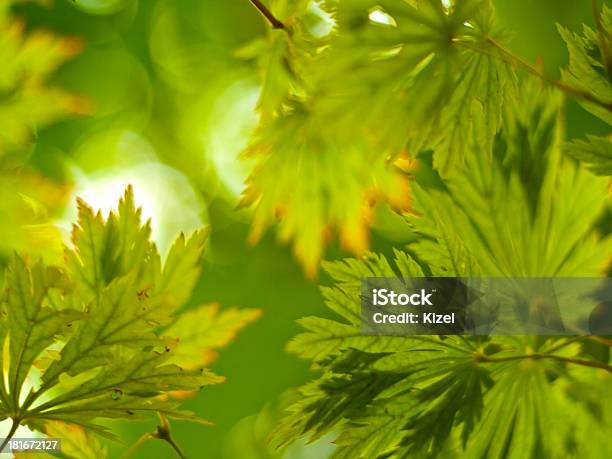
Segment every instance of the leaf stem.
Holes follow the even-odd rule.
[[[461,41],[456,41],[456,44],[464,47],[478,53],[485,54],[491,57],[499,59],[516,68],[524,70],[572,97],[583,100],[596,105],[612,112],[612,102],[607,102],[600,99],[589,92],[572,86],[545,73],[501,45],[490,37],[486,37],[486,43],[492,46],[497,52],[495,53],[487,50],[480,46],[475,46],[473,42]]]
[[[263,4],[261,0],[249,0],[254,6],[268,21],[274,29],[278,29],[287,30],[285,24],[276,18],[270,10]]]
[[[491,45],[500,53],[500,57],[506,62],[518,68],[520,68],[537,77],[565,93],[573,97],[584,100],[599,106],[609,111],[612,111],[612,103],[601,100],[589,92],[572,86],[567,84],[562,81],[548,75],[513,53],[498,43],[490,37],[487,37],[487,42]]]
[[[183,452],[182,452],[180,448],[173,439],[173,438],[169,436],[169,437],[166,438],[162,438],[162,440],[166,441],[173,449],[179,457],[179,458],[183,459],[187,459]]]
[[[141,436],[119,459],[128,459],[146,442],[153,439],[158,439],[164,441],[170,445],[180,459],[187,459],[181,449],[171,436],[169,421],[163,413],[158,412],[161,423],[156,429],[155,431],[146,433]]]
[[[127,459],[133,456],[134,453],[146,442],[154,438],[154,437],[151,433],[147,432],[140,437],[125,453],[120,456],[120,459]]]
[[[170,425],[167,417],[163,413],[159,412],[158,413],[161,423],[162,424],[157,427],[157,431],[153,434],[155,438],[161,439],[169,444],[181,459],[187,459],[186,457],[178,445],[172,437],[170,429]]]
[[[10,440],[12,439],[16,432],[18,428],[20,423],[20,419],[18,418],[12,418],[12,424],[10,429],[6,437],[0,446],[0,453],[2,452]]]
[[[572,358],[551,354],[528,354],[524,355],[520,355],[496,358],[484,356],[478,356],[477,360],[481,362],[490,363],[497,363],[530,359],[534,360],[551,359],[566,363],[570,363],[583,366],[594,368],[602,369],[612,373],[612,366],[602,362]]]

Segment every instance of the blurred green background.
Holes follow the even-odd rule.
[[[287,248],[278,244],[271,233],[256,247],[248,247],[249,211],[235,209],[250,164],[236,159],[256,122],[255,108],[259,89],[258,63],[237,58],[236,50],[267,32],[267,25],[247,0],[57,0],[50,2],[21,3],[15,7],[16,16],[24,18],[29,29],[48,29],[59,35],[81,37],[85,50],[61,67],[54,77],[57,84],[91,100],[90,114],[61,121],[38,132],[37,141],[26,151],[26,162],[43,177],[39,180],[64,187],[65,194],[51,217],[66,235],[75,216],[74,197],[80,195],[95,207],[110,209],[129,182],[135,186],[136,199],[154,223],[154,236],[163,251],[179,231],[190,231],[208,222],[213,228],[203,274],[191,304],[218,302],[223,306],[261,307],[264,316],[240,335],[212,366],[217,373],[227,376],[227,384],[206,388],[198,397],[187,401],[185,407],[216,423],[210,428],[185,423],[174,425],[175,438],[190,458],[245,458],[271,457],[267,451],[256,451],[261,440],[244,418],[255,414],[285,391],[309,379],[307,364],[285,353],[285,344],[298,330],[295,320],[306,315],[327,316],[316,283],[307,279]],[[549,74],[556,75],[567,62],[567,51],[555,28],[556,22],[578,31],[582,23],[593,24],[590,0],[496,0],[501,23],[513,34],[511,48],[530,62],[540,61]],[[385,252],[410,236],[390,211],[381,210],[375,223],[373,249]],[[567,110],[568,137],[582,137],[585,132],[606,134],[605,127],[570,101]],[[174,457],[165,444],[150,441],[134,456],[140,458]],[[119,424],[128,445],[155,424]],[[300,451],[294,450],[291,457],[325,457],[326,445]],[[343,254],[332,246],[326,257],[337,258]],[[18,225],[10,220],[0,225]]]

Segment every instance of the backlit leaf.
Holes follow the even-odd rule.
[[[79,222],[73,233],[73,248],[67,248],[67,269],[46,267],[40,262],[34,264],[16,255],[7,273],[4,298],[1,304],[0,336],[4,347],[1,363],[7,374],[0,384],[0,411],[8,417],[35,430],[50,432],[49,421],[61,421],[107,437],[114,437],[107,427],[97,423],[100,418],[135,419],[156,413],[168,418],[204,422],[192,413],[179,409],[180,402],[169,396],[178,392],[195,393],[204,386],[224,382],[223,378],[204,368],[205,358],[185,359],[185,353],[193,358],[199,348],[202,353],[228,344],[239,330],[257,317],[258,311],[231,309],[218,314],[216,309],[196,310],[182,321],[175,311],[188,300],[199,274],[206,233],[198,230],[190,238],[178,237],[163,266],[156,246],[150,239],[149,225],[140,221],[141,211],[134,206],[132,190],[128,188],[116,211],[105,218],[80,201]],[[77,451],[85,446],[81,431],[77,429],[67,455],[82,458],[99,452],[99,448]],[[184,323],[197,314],[200,321],[191,325],[202,325],[203,313],[211,320],[207,327],[186,329]],[[175,354],[172,344],[185,337],[184,354]],[[162,335],[162,328],[169,326],[172,331],[172,339]]]

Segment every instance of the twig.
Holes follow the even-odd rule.
[[[6,437],[0,446],[0,454],[4,449],[9,442],[15,434],[19,426],[20,422],[20,420],[16,418],[12,418],[12,424],[10,429]]]
[[[592,103],[612,112],[612,103],[603,101],[593,95],[589,92],[569,85],[544,73],[508,50],[491,38],[487,38],[487,42],[495,48],[501,53],[501,57],[507,62],[525,70],[535,76],[550,84],[560,90],[572,96]]]
[[[520,355],[496,358],[479,355],[477,358],[478,361],[488,363],[498,363],[519,360],[525,360],[530,359],[534,360],[551,359],[566,363],[570,363],[588,367],[602,369],[612,373],[612,366],[606,364],[602,362],[572,358],[551,354],[528,354],[526,355]]]
[[[155,438],[151,433],[146,433],[140,437],[125,453],[121,455],[120,459],[127,459],[133,456],[133,455],[145,442]]]
[[[249,0],[254,6],[269,22],[274,29],[279,29],[286,30],[285,24],[276,18],[268,8],[259,0]]]
[[[180,459],[187,459],[181,449],[171,436],[169,421],[165,415],[159,412],[158,413],[160,420],[160,425],[158,425],[155,431],[146,433],[139,438],[121,457],[120,459],[128,459],[133,456],[136,450],[140,448],[144,443],[150,440],[157,439],[164,441],[170,445]]]
[[[174,440],[170,437],[166,437],[168,438],[162,438],[162,440],[166,441],[174,450],[178,456],[182,459],[187,459],[186,457]]]
[[[485,54],[491,57],[499,59],[517,68],[522,69],[564,92],[576,98],[581,99],[599,106],[611,112],[612,112],[612,102],[603,101],[587,91],[574,87],[544,73],[507,49],[489,37],[486,41],[498,52],[494,53],[464,41],[456,41],[457,44],[478,53]]]

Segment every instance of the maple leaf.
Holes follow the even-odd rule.
[[[513,70],[501,57],[493,39],[499,36],[490,2],[469,0],[446,7],[438,0],[426,0],[418,3],[385,1],[325,2],[322,6],[334,21],[333,31],[318,40],[313,39],[303,27],[293,28],[307,9],[294,8],[284,28],[271,31],[275,39],[304,52],[296,53],[265,54],[270,61],[293,70],[292,74],[277,85],[274,98],[269,95],[268,84],[275,71],[268,66],[260,103],[261,121],[244,156],[259,159],[247,181],[242,205],[254,207],[252,240],[257,241],[265,229],[278,217],[280,240],[293,242],[293,249],[309,276],[315,275],[324,251],[324,243],[337,233],[344,248],[359,256],[367,250],[372,211],[368,203],[387,203],[400,213],[409,210],[408,180],[395,165],[409,164],[420,150],[435,149],[435,166],[446,176],[459,169],[464,159],[478,142],[489,152],[501,125],[502,106],[513,93],[515,83]],[[370,18],[374,10],[388,18],[385,24]],[[268,97],[275,108],[264,108]]]
[[[15,254],[7,270],[0,326],[0,338],[5,350],[1,360],[8,376],[0,385],[0,412],[14,421],[10,437],[19,424],[48,433],[48,421],[59,421],[83,427],[88,431],[112,437],[108,429],[95,422],[102,418],[137,418],[150,413],[158,413],[163,417],[201,421],[196,415],[178,409],[180,402],[167,396],[175,392],[195,392],[205,385],[221,383],[224,379],[202,367],[205,359],[197,358],[185,363],[181,356],[194,356],[201,352],[227,344],[241,328],[258,316],[258,310],[243,311],[232,309],[223,312],[200,334],[192,328],[184,341],[176,342],[186,330],[177,311],[189,298],[200,273],[200,264],[206,238],[206,231],[196,231],[189,239],[181,235],[171,248],[164,264],[150,238],[149,223],[141,224],[141,211],[135,207],[132,189],[128,188],[116,211],[105,219],[81,201],[79,205],[79,218],[73,232],[73,247],[66,248],[66,266],[62,268],[45,267],[40,261],[33,264]],[[162,333],[169,326],[173,340]]]
[[[323,245],[327,234],[337,231],[343,246],[357,255],[363,255],[369,244],[368,227],[372,217],[372,208],[377,201],[388,201],[397,209],[405,210],[409,208],[409,186],[407,178],[400,170],[357,138],[345,144],[341,138],[334,142],[334,134],[316,125],[300,107],[296,107],[295,112],[282,118],[268,126],[255,137],[249,146],[248,155],[257,158],[259,162],[250,178],[241,204],[254,206],[251,241],[256,242],[273,220],[279,219],[279,236],[282,241],[293,240],[294,252],[303,265],[307,274],[312,277],[316,274],[319,262],[323,254]]]

